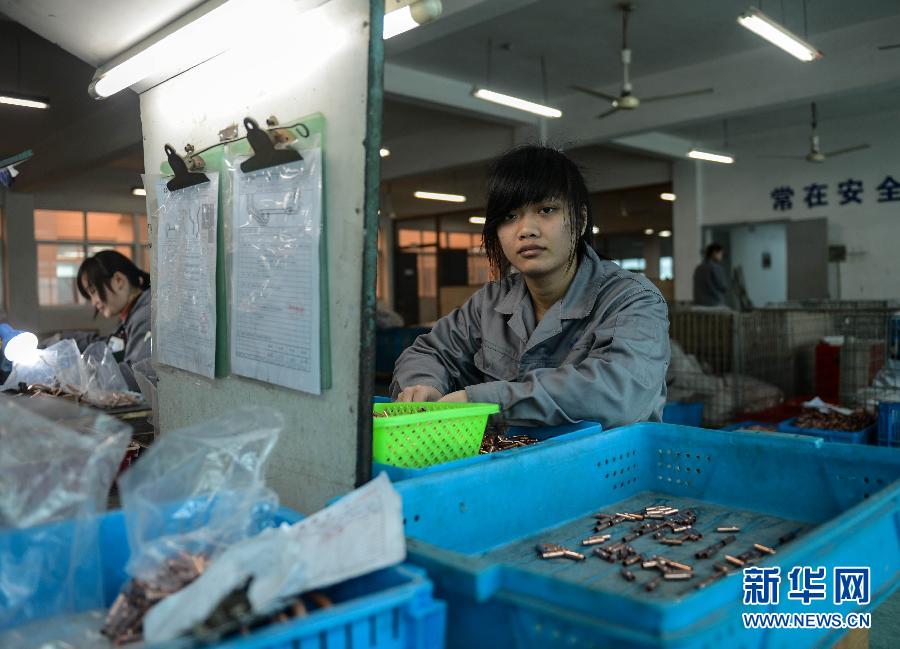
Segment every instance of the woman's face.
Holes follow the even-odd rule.
[[[108,318],[120,314],[128,304],[130,297],[130,284],[125,276],[120,272],[116,272],[111,279],[110,286],[106,286],[106,295],[105,300],[100,297],[95,286],[82,284],[83,287],[88,294],[92,305],[99,313]]]
[[[560,200],[546,200],[538,203],[523,206],[509,213],[504,221],[498,225],[497,234],[503,251],[510,264],[526,277],[539,278],[566,272],[572,248],[572,239],[567,210]]]

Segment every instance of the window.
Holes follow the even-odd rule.
[[[149,259],[146,220],[146,215],[55,210],[34,210],[34,226],[38,263],[38,290],[39,304],[43,306],[70,305],[84,302],[77,289],[76,282],[77,270],[85,258],[105,249],[114,249],[136,262],[140,268],[147,270]]]
[[[626,258],[621,260],[615,260],[624,270],[628,270],[634,272],[642,272],[646,270],[646,260],[643,258]]]
[[[671,280],[674,278],[673,269],[673,258],[670,256],[661,256],[659,262],[659,276],[660,280]]]

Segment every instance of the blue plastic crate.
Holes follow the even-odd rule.
[[[873,440],[878,426],[874,424],[858,431],[846,431],[800,427],[793,425],[797,418],[791,418],[778,424],[778,428],[779,432],[819,437],[827,441],[852,444],[870,444]]]
[[[430,332],[430,327],[398,327],[396,328],[378,329],[375,336],[376,348],[376,372],[392,374],[397,360],[402,352],[413,343],[418,336]]]
[[[842,630],[746,630],[740,613],[753,611],[797,613],[835,611],[831,602],[813,602],[809,607],[787,597],[787,574],[792,566],[870,566],[872,609],[896,588],[900,579],[900,450],[833,444],[814,437],[744,431],[716,431],[644,422],[495,462],[426,476],[396,485],[404,501],[409,560],[427,569],[438,596],[448,602],[448,647],[472,649],[495,647],[778,647],[827,646],[838,638]],[[800,529],[800,536],[760,562],[762,566],[779,566],[784,576],[777,606],[743,607],[741,576],[731,575],[699,591],[689,582],[665,582],[652,593],[642,587],[653,575],[638,569],[636,582],[629,583],[619,576],[619,567],[590,556],[585,562],[539,560],[534,549],[537,543],[557,542],[574,548],[593,531],[592,513],[638,510],[655,502],[697,511],[699,531],[708,532],[718,525],[737,525],[742,529],[729,554],[741,554],[754,543],[777,545],[778,537]],[[692,554],[711,542],[709,534],[698,543],[664,547],[647,535],[631,542],[638,553],[663,555],[693,564],[700,578],[712,573],[711,561],[696,560]],[[861,611],[860,607],[844,603],[841,612]],[[626,534],[630,524],[611,529]]]
[[[323,591],[336,603],[333,607],[317,611],[302,619],[268,626],[247,636],[230,639],[216,645],[232,649],[317,648],[326,646],[331,649],[387,648],[391,649],[440,648],[444,645],[446,605],[432,597],[432,584],[420,569],[405,565],[380,570],[333,586]],[[76,612],[111,604],[126,580],[125,566],[130,555],[122,511],[114,511],[100,517],[100,529],[103,591],[103,601],[91,601],[90,595],[76,602]],[[34,595],[33,620],[45,620],[45,625],[53,625],[53,617],[61,613],[53,596],[67,570],[68,555],[63,555],[58,562],[46,561],[53,570],[41,573],[38,592]],[[20,543],[24,556],[30,539],[52,534],[64,542],[72,537],[74,527],[70,521],[49,526],[0,532],[0,542],[6,549]],[[295,522],[303,517],[289,509],[280,509],[275,522]]]
[[[878,444],[881,446],[887,446],[900,447],[900,402],[883,402],[879,404],[878,415]]]
[[[702,402],[669,402],[665,404],[662,416],[663,423],[700,427],[702,423],[703,413],[704,406]]]

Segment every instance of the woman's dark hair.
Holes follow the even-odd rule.
[[[562,201],[568,215],[572,242],[569,266],[591,246],[592,228],[592,216],[590,200],[585,181],[577,166],[559,150],[544,145],[524,145],[510,150],[493,163],[488,174],[486,220],[483,230],[483,243],[489,263],[496,277],[501,278],[508,273],[510,264],[503,252],[497,233],[498,226],[503,223],[509,213],[524,206],[548,200]]]
[[[77,287],[80,293],[85,299],[90,300],[90,296],[85,287],[94,287],[101,300],[106,301],[106,289],[111,287],[111,281],[116,272],[121,272],[133,287],[145,290],[150,288],[150,275],[139,268],[132,261],[122,254],[114,250],[103,250],[84,260],[80,266],[77,275]]]
[[[715,242],[708,244],[705,250],[705,259],[708,260],[712,259],[714,255],[724,250],[723,245]]]

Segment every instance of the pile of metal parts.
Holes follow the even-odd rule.
[[[143,640],[143,618],[152,607],[166,597],[182,589],[201,576],[208,564],[204,556],[180,553],[165,563],[160,573],[151,580],[134,579],[125,585],[109,610],[105,624],[100,632],[118,646]],[[213,644],[227,637],[238,634],[246,635],[254,629],[303,617],[312,612],[333,606],[332,600],[320,591],[314,591],[282,601],[271,610],[263,613],[253,613],[247,594],[250,584],[249,578],[241,587],[236,589],[223,598],[204,620],[193,628],[190,635],[202,644]]]
[[[100,408],[109,409],[138,405],[144,402],[141,395],[121,392],[107,392],[98,398],[90,397],[75,386],[69,384],[59,387],[54,387],[38,384],[27,385],[20,382],[20,392],[28,396],[36,396],[42,394],[72,399],[75,403],[82,403]]]
[[[537,444],[540,440],[523,434],[519,435],[506,435],[498,433],[496,434],[485,434],[480,450],[480,454],[487,454],[495,452]]]
[[[661,554],[640,553],[630,544],[641,536],[649,536],[663,546],[677,546],[702,540],[705,535],[695,528],[698,515],[691,509],[682,511],[665,505],[653,505],[634,513],[594,514],[594,534],[580,541],[582,546],[603,546],[592,549],[595,556],[611,564],[621,562],[620,576],[631,583],[636,580],[637,573],[630,569],[634,565],[660,573],[644,584],[645,591],[654,591],[662,581],[683,581],[695,578],[694,566],[667,558]],[[724,561],[713,564],[713,573],[695,583],[695,589],[701,589],[743,567],[754,564],[766,556],[776,553],[776,549],[754,542],[746,552],[734,555],[724,554]],[[718,526],[714,534],[722,535],[713,543],[695,552],[694,557],[699,560],[712,559],[725,547],[736,541],[740,528],[736,526]],[[586,555],[555,543],[537,545],[537,552],[542,559],[564,558],[575,561],[586,561]],[[628,533],[622,536],[619,541],[606,545],[614,536],[608,529],[631,522],[639,523]],[[779,537],[776,547],[782,546],[795,538],[801,530],[797,530]]]
[[[875,416],[862,409],[858,409],[847,415],[833,411],[823,413],[816,410],[806,412],[795,419],[794,425],[803,428],[815,428],[829,430],[852,431],[858,431],[873,425],[876,420]]]
[[[165,562],[160,571],[154,578],[148,580],[134,579],[127,583],[111,606],[101,633],[107,637],[117,646],[141,640],[143,636],[143,619],[148,610],[164,598],[180,590],[198,578],[205,570],[207,562],[204,556],[180,553]]]

